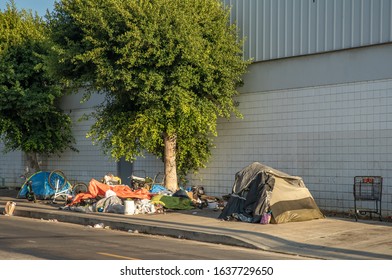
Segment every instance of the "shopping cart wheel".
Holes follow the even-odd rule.
[[[72,195],[75,196],[80,193],[84,193],[89,191],[88,190],[87,184],[86,184],[82,182],[78,182],[74,184],[72,188]]]

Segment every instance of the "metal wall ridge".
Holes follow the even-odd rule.
[[[225,6],[231,7],[231,22],[238,25],[240,37],[245,38],[244,53],[245,58],[251,58],[255,61],[260,61],[346,49],[385,43],[392,41],[392,0],[223,0]]]

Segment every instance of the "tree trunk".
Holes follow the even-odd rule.
[[[177,174],[176,165],[176,136],[170,136],[166,134],[164,136],[164,144],[165,148],[164,157],[164,168],[165,176],[164,183],[166,188],[171,191],[174,192],[178,190]]]
[[[38,159],[37,154],[38,153],[32,152],[27,152],[29,153],[25,153],[26,157],[27,164],[26,168],[26,172],[31,174],[37,172],[41,170]]]

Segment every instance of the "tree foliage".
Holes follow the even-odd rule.
[[[21,150],[27,153],[48,155],[61,153],[68,148],[72,148],[73,138],[71,132],[71,119],[59,109],[56,103],[62,92],[58,82],[49,76],[44,65],[45,56],[51,47],[45,22],[37,15],[33,15],[31,11],[17,9],[12,0],[5,10],[0,12],[0,139],[5,143],[5,151]]]
[[[64,83],[73,88],[83,87],[106,94],[106,100],[93,115],[97,120],[88,134],[94,141],[102,144],[105,151],[117,159],[124,156],[128,160],[133,160],[147,151],[164,160],[164,137],[175,140],[175,147],[177,167],[181,174],[186,174],[204,167],[210,156],[213,145],[212,138],[217,135],[216,125],[218,117],[230,118],[233,113],[240,117],[233,98],[237,93],[236,88],[241,82],[241,78],[249,62],[242,59],[242,42],[238,39],[236,27],[229,24],[229,10],[224,8],[220,0],[63,0],[57,4],[49,19],[54,41],[57,45],[55,49],[57,60],[52,69]]]

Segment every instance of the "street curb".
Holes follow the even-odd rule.
[[[126,222],[120,220],[121,218],[110,216],[105,217],[103,213],[88,213],[78,213],[78,215],[74,215],[74,213],[63,212],[59,214],[59,210],[45,210],[41,211],[33,210],[27,210],[19,208],[14,211],[14,216],[38,219],[50,220],[87,226],[93,226],[101,223],[113,230],[123,231],[133,233],[137,232],[141,234],[147,234],[159,236],[166,236],[174,238],[217,244],[240,247],[245,248],[259,250],[267,252],[295,256],[299,256],[312,259],[326,259],[312,254],[296,252],[296,250],[285,251],[281,250],[275,250],[269,247],[245,241],[240,238],[236,238],[225,234],[216,234],[199,231],[166,227],[159,225],[147,225],[142,222],[137,222],[137,220]]]
[[[261,248],[255,245],[227,235],[208,233],[183,229],[178,229],[154,225],[148,225],[131,221],[127,222],[121,221],[113,221],[113,217],[92,217],[91,215],[83,213],[78,213],[78,215],[66,214],[64,213],[59,215],[58,211],[43,211],[25,210],[19,208],[14,211],[13,215],[16,216],[38,219],[51,220],[88,226],[92,226],[103,223],[105,227],[108,227],[113,230],[117,230],[129,232],[138,232],[143,234],[147,234],[172,237],[216,244],[220,244],[269,251],[264,248]]]

